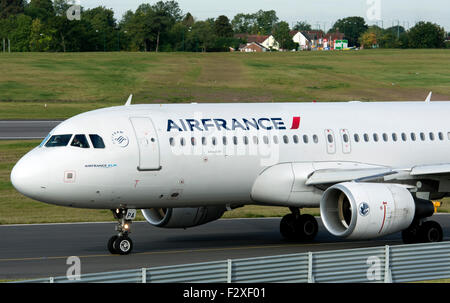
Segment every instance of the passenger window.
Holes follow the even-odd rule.
[[[85,148],[89,148],[89,145],[87,140],[85,136],[86,135],[82,135],[78,134],[80,135],[75,135],[72,141],[71,146],[76,147]]]
[[[434,141],[435,140],[435,136],[434,133],[430,132],[429,134],[430,140]]]
[[[444,140],[444,136],[442,132],[439,132],[438,134],[439,140],[443,141]]]
[[[307,135],[303,135],[303,141],[306,145],[309,141],[308,136]]]
[[[191,137],[191,145],[195,146],[196,145],[196,141],[195,137]]]
[[[172,136],[169,140],[170,145],[173,146],[175,145],[175,141],[173,137]]]
[[[216,146],[215,145],[217,144],[216,137],[212,137],[212,145]]]
[[[396,142],[398,140],[397,135],[396,133],[393,133],[392,136],[393,141]]]
[[[364,134],[364,140],[365,142],[369,142],[369,135],[368,134]]]
[[[283,142],[286,144],[290,143],[289,142],[288,136],[284,135],[283,138]]]
[[[89,136],[94,148],[98,148],[101,149],[105,148],[105,145],[103,139],[98,135],[94,134],[90,134]]]
[[[294,135],[293,137],[293,141],[296,145],[297,143],[298,145],[299,139],[297,135]]]
[[[183,147],[185,144],[185,138],[181,138],[180,141],[180,143]]]
[[[422,132],[421,131],[420,136],[421,140],[424,141],[425,141],[426,138],[424,133]]]
[[[236,145],[238,144],[238,139],[235,135],[233,138],[233,142],[235,146]]]
[[[354,140],[355,142],[359,142],[360,140],[359,135],[358,134],[354,134]]]
[[[411,135],[411,139],[412,141],[416,141],[416,134],[414,133],[409,134]]]
[[[47,147],[56,147],[67,146],[72,136],[73,135],[55,135],[51,137],[45,145]]]
[[[330,134],[328,134],[327,137],[327,139],[329,143],[333,143],[333,136]]]
[[[343,135],[343,139],[345,143],[348,143],[349,142],[349,138],[347,134],[345,132]]]
[[[313,135],[313,139],[314,143],[316,143],[317,145],[318,141],[319,140],[317,135]]]
[[[374,133],[373,136],[374,141],[376,142],[380,141],[379,140],[378,134]]]
[[[245,145],[248,145],[249,141],[247,136],[244,136],[243,139]]]
[[[263,141],[265,144],[269,144],[269,141],[268,136],[263,136]]]
[[[202,145],[206,145],[207,143],[206,137],[202,137],[201,141],[202,139]]]
[[[405,133],[402,133],[401,136],[402,140],[405,141],[407,140],[407,137]]]
[[[274,136],[273,139],[274,144],[278,144],[278,137],[276,136]]]
[[[223,136],[223,145],[227,145],[227,137]]]
[[[255,145],[259,144],[259,140],[257,136],[253,136],[253,142]]]
[[[384,141],[387,142],[388,140],[388,135],[385,133],[384,132],[382,136]]]

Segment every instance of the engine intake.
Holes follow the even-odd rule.
[[[415,218],[416,208],[416,204],[412,195],[406,188],[395,184],[362,183],[350,182],[346,182],[332,186],[325,191],[320,202],[320,209],[322,220],[325,226],[330,233],[336,236],[351,239],[370,239],[404,230],[409,227]],[[420,203],[427,211],[421,212],[420,216],[428,214],[428,208],[423,202]]]
[[[141,210],[147,222],[157,227],[166,228],[186,228],[200,225],[219,219],[227,209],[223,206],[211,207],[187,208],[161,208],[143,209]]]

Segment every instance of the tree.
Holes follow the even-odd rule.
[[[50,50],[50,46],[52,42],[52,33],[45,29],[45,25],[42,23],[40,19],[34,19],[32,22],[31,26],[30,39],[30,50],[33,51],[48,51]]]
[[[188,36],[187,42],[190,48],[196,51],[200,48],[202,52],[205,52],[214,45],[216,37],[214,31],[213,27],[210,22],[206,21],[197,21],[192,27],[192,29]]]
[[[219,37],[232,37],[233,35],[233,30],[229,20],[227,16],[221,15],[214,22],[214,28],[215,34]]]
[[[339,31],[344,33],[345,37],[348,41],[350,46],[359,46],[359,41],[358,41],[361,36],[368,28],[363,17],[349,17],[348,18],[340,19],[334,24],[330,32],[335,32]]]
[[[414,27],[410,29],[409,34],[408,32],[409,47],[414,48],[445,48],[445,38],[446,34],[444,29],[438,25],[430,22],[418,22]]]
[[[311,25],[304,21],[298,21],[294,27],[293,26],[293,30],[300,31],[311,31],[312,29]]]
[[[378,45],[377,37],[375,33],[373,32],[365,32],[361,37],[359,43],[365,48],[373,48],[374,46]]]
[[[236,33],[252,33],[256,23],[256,18],[254,14],[246,14],[240,13],[236,15],[235,15],[231,23],[233,31]]]
[[[116,28],[117,26],[112,9],[108,9],[102,6],[100,6],[95,8],[84,11],[82,19],[89,23],[92,28],[92,36],[95,37],[95,50],[115,50],[117,47]]]
[[[275,25],[273,31],[273,35],[275,39],[279,44],[281,49],[291,49],[295,48],[295,45],[290,34],[290,30],[289,25],[286,21],[281,21]]]
[[[272,32],[273,28],[277,23],[279,19],[278,18],[275,11],[274,10],[266,11],[260,10],[255,14],[256,16],[256,20],[258,28],[260,33],[264,35],[270,35]]]
[[[181,21],[182,15],[181,9],[179,7],[177,2],[173,1],[165,1],[167,2],[158,1],[152,8],[154,13],[152,17],[152,29],[156,34],[156,46],[155,51],[158,52],[159,48],[161,35],[167,35],[169,30],[176,22]]]
[[[188,12],[183,19],[182,24],[187,27],[192,27],[195,22],[194,17]]]
[[[29,4],[25,8],[25,13],[30,16],[34,19],[38,18],[44,22],[44,24],[47,20],[47,19],[55,15],[53,4],[51,0],[31,0]]]
[[[24,10],[24,0],[0,0],[0,19],[7,18],[12,15],[16,15],[23,12]]]

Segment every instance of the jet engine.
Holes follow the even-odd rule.
[[[219,219],[227,209],[223,206],[212,206],[208,207],[188,208],[159,208],[143,209],[141,210],[146,220],[151,224],[157,227],[166,228],[186,228],[200,225]]]
[[[325,226],[330,233],[336,236],[351,239],[370,239],[397,232],[407,229],[415,219],[425,218],[433,214],[433,204],[429,201],[414,198],[406,187],[396,184],[368,183],[346,182],[332,186],[325,191],[320,202],[320,209],[322,220]]]

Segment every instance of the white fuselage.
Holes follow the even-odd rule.
[[[280,163],[296,163],[303,167],[305,176],[315,169],[347,167],[411,167],[417,165],[450,163],[450,123],[447,117],[450,112],[450,102],[394,102],[372,103],[350,102],[346,103],[280,103],[149,105],[135,105],[107,108],[81,114],[65,121],[52,130],[48,138],[54,135],[86,135],[90,148],[71,147],[72,138],[67,146],[45,147],[45,141],[22,158],[13,169],[11,179],[17,190],[34,199],[53,204],[86,208],[113,208],[193,207],[211,205],[239,205],[264,203],[251,198],[252,188],[258,176],[266,169]],[[321,192],[315,188],[297,184],[304,187],[294,206],[319,206]],[[103,139],[105,148],[94,148],[88,134],[96,134]],[[266,204],[293,206],[280,201]]]

